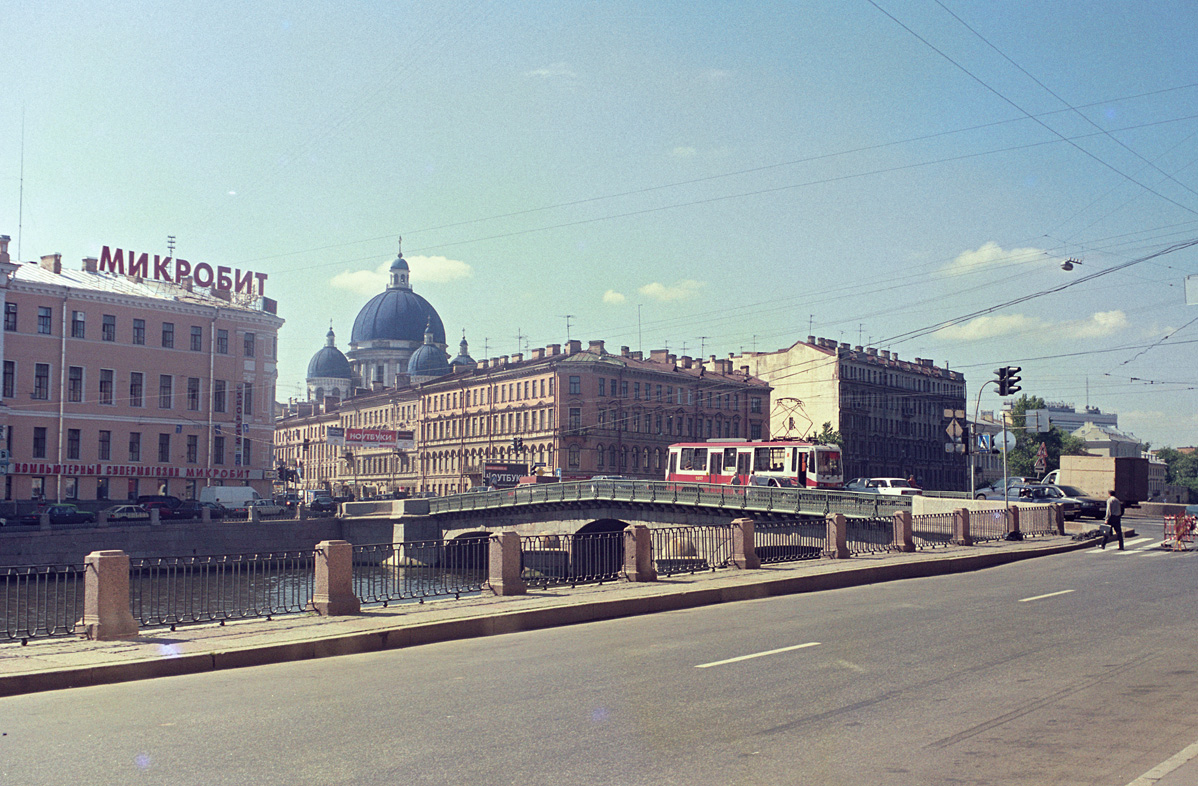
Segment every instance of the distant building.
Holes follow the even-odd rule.
[[[1076,411],[1072,404],[1052,402],[1047,402],[1045,407],[1041,409],[1030,409],[1025,412],[1029,424],[1037,422],[1037,418],[1047,418],[1049,424],[1069,433],[1073,433],[1088,423],[1097,426],[1118,429],[1117,414],[1109,413],[1102,413],[1099,408],[1086,406],[1081,412]]]
[[[282,325],[274,301],[253,292],[247,272],[242,293],[195,284],[216,278],[209,264],[195,265],[196,275],[175,274],[188,262],[131,257],[128,274],[104,268],[117,256],[84,259],[81,270],[66,270],[58,253],[42,257],[40,263],[16,263],[8,257],[8,236],[0,236],[0,300],[5,314],[0,349],[3,360],[2,395],[6,446],[12,458],[4,482],[5,500],[85,501],[134,499],[140,494],[168,494],[191,499],[206,485],[250,485],[269,495],[278,330]],[[227,268],[220,268],[220,281],[234,281]]]
[[[965,378],[961,373],[938,367],[929,359],[901,360],[889,351],[838,343],[833,340],[808,335],[807,340],[774,352],[753,352],[731,357],[731,363],[773,387],[770,429],[773,437],[809,437],[820,432],[825,421],[841,434],[845,477],[913,476],[929,489],[960,490],[969,487],[965,453],[958,451],[945,429],[952,423],[944,414],[965,411]]]
[[[1142,443],[1137,437],[1123,433],[1112,427],[1098,425],[1087,421],[1084,425],[1071,433],[1084,441],[1088,453],[1095,455],[1114,457],[1140,457],[1142,450]]]

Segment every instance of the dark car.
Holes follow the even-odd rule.
[[[1080,507],[1079,517],[1087,516],[1097,519],[1105,519],[1105,500],[1101,500],[1088,495],[1083,491],[1074,486],[1056,485],[1050,485],[1045,488],[1055,489],[1061,500],[1076,502]]]
[[[170,518],[181,520],[201,520],[206,507],[209,511],[210,519],[215,520],[223,518],[226,512],[225,508],[217,503],[203,502],[192,500],[188,500],[180,503],[178,507],[170,510]],[[159,517],[164,517],[161,509]]]
[[[52,525],[70,525],[95,522],[95,515],[90,512],[80,510],[73,504],[57,504],[47,507],[44,512],[48,514]],[[40,524],[41,511],[21,516],[19,523],[36,525]]]
[[[338,503],[332,498],[327,496],[319,496],[313,498],[308,505],[308,509],[314,513],[327,513],[336,511]]]
[[[171,506],[168,502],[160,500],[151,500],[139,503],[146,511],[150,512],[157,510],[160,521],[176,518],[175,513],[177,506]]]
[[[182,503],[181,499],[172,495],[141,495],[136,498],[136,503],[144,506],[155,504],[172,509],[176,508]]]

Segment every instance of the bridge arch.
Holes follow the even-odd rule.
[[[479,571],[487,571],[489,567],[489,546],[491,533],[484,531],[473,531],[458,534],[444,542],[444,567],[449,570],[462,572]]]

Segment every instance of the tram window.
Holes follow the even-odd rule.
[[[677,462],[678,454],[672,451],[669,455],[669,472],[672,474],[677,471]]]
[[[715,475],[722,474],[722,455],[718,452],[712,452],[710,455],[710,469],[708,474]]]
[[[684,471],[691,471],[694,467],[693,459],[694,459],[694,448],[682,448],[681,453],[681,461],[680,468]]]
[[[798,470],[798,474],[805,475],[807,472],[808,456],[807,452],[800,452]]]
[[[706,448],[696,448],[694,451],[694,455],[693,466],[696,471],[703,472],[708,465],[707,450]]]
[[[759,472],[769,471],[769,448],[760,447],[754,449],[754,471]]]
[[[726,448],[723,452],[723,465],[726,470],[730,470],[736,468],[737,456],[738,452],[736,448]]]
[[[738,453],[737,472],[738,475],[745,475],[750,474],[750,460],[751,456],[748,451]]]

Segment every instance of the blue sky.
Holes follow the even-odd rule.
[[[696,355],[781,348],[811,333],[935,360],[967,374],[970,405],[998,365],[1021,365],[1024,392],[1119,413],[1120,426],[1157,445],[1198,445],[1198,308],[1184,303],[1183,278],[1198,273],[1198,248],[1171,248],[1198,238],[1198,69],[1193,43],[1198,7],[1186,2],[982,2],[895,0],[782,3],[255,2],[49,2],[6,7],[0,25],[0,227],[24,260],[59,251],[72,266],[106,245],[165,253],[170,234],[184,259],[262,271],[287,323],[280,336],[279,398],[295,395],[330,322],[345,350],[356,311],[379,290],[401,234],[415,289],[435,304],[454,345],[464,329],[476,359],[574,338]],[[991,385],[981,393],[981,409],[999,406]],[[1083,262],[1067,273],[1058,263],[1071,256]]]

